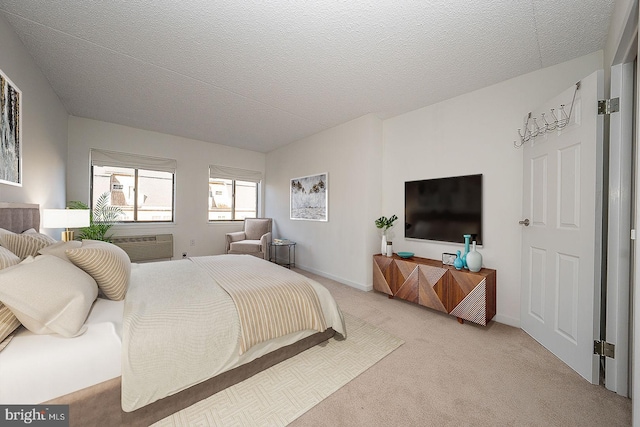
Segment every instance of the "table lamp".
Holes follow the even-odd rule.
[[[61,241],[70,241],[74,239],[74,231],[68,229],[73,228],[85,227],[90,225],[90,217],[88,209],[44,209],[43,214],[43,228],[66,228],[61,234]]]

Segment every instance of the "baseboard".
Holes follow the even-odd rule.
[[[373,290],[373,285],[365,285],[358,283],[339,277],[330,274],[304,265],[296,264],[296,268],[300,268],[301,269],[338,282],[344,284],[362,291],[368,292]]]
[[[496,314],[492,320],[497,322],[518,328],[521,328],[520,321],[520,319],[512,318],[512,317],[499,314]]]

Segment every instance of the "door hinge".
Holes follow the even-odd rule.
[[[607,357],[614,359],[615,357],[615,345],[604,341],[594,340],[594,354]]]
[[[608,115],[612,113],[619,112],[619,98],[614,98],[612,99],[598,100],[598,115]]]

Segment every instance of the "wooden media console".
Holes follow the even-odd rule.
[[[443,265],[441,261],[417,257],[402,258],[395,254],[391,257],[379,254],[373,256],[373,286],[375,290],[388,294],[390,298],[399,298],[455,316],[461,324],[465,320],[483,325],[487,324],[496,314],[496,270],[483,268],[478,272],[472,272],[468,270],[457,270],[451,266]]]

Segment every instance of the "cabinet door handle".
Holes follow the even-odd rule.
[[[519,221],[519,223],[520,225],[529,226],[530,222],[528,218],[524,218],[526,219]]]

